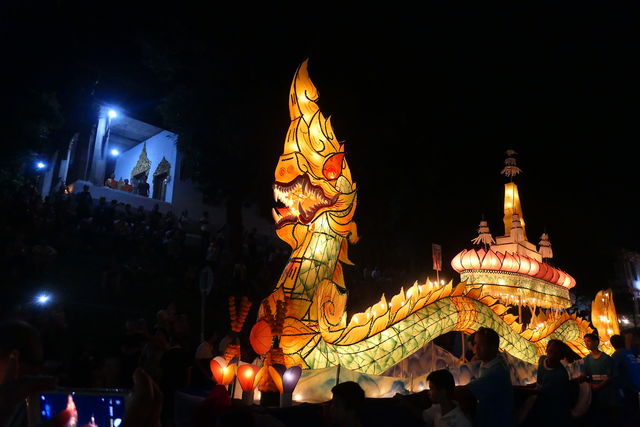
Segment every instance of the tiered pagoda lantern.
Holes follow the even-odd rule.
[[[461,279],[472,285],[481,285],[482,296],[488,295],[498,299],[502,304],[557,309],[564,309],[571,306],[569,291],[576,283],[574,278],[567,273],[548,264],[545,260],[553,256],[547,232],[542,235],[539,249],[527,239],[525,223],[517,186],[513,178],[522,171],[516,166],[515,151],[509,149],[502,174],[509,178],[509,182],[505,183],[504,202],[504,218],[505,234],[492,239],[487,222],[483,220],[480,224],[478,237],[471,241],[481,246],[480,249],[466,249],[456,255],[451,262],[452,267],[461,275]]]

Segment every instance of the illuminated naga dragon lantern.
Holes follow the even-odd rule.
[[[416,283],[387,300],[383,294],[378,303],[347,319],[346,309],[348,292],[343,279],[342,263],[350,264],[347,247],[358,240],[354,216],[358,194],[345,155],[345,147],[335,137],[330,120],[323,115],[318,106],[318,92],[309,77],[306,60],[296,71],[290,90],[289,105],[291,119],[282,154],[275,170],[274,197],[283,207],[273,209],[277,235],[291,246],[292,253],[274,290],[262,303],[252,334],[252,343],[259,354],[267,354],[267,361],[311,370],[337,365],[368,374],[380,374],[418,350],[437,337],[451,331],[472,332],[483,326],[493,328],[501,336],[500,349],[526,362],[535,363],[550,339],[560,339],[580,354],[586,354],[582,337],[590,330],[588,322],[567,313],[564,309],[570,306],[569,290],[576,282],[570,275],[545,263],[543,258],[551,253],[548,237],[544,236],[540,252],[526,240],[525,227],[516,184],[509,182],[505,188],[505,234],[494,243],[486,222],[481,223],[479,237],[473,240],[483,248],[463,251],[452,260],[452,267],[462,275],[460,284]],[[504,174],[512,178],[519,170],[509,152]],[[521,314],[522,306],[531,308],[530,320],[523,322]],[[275,326],[272,313],[282,313]]]

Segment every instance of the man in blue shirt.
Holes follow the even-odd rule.
[[[605,425],[610,424],[613,419],[614,413],[613,409],[614,403],[614,390],[612,385],[613,367],[613,363],[611,357],[599,349],[600,340],[598,335],[589,333],[584,336],[585,345],[590,352],[583,360],[583,375],[590,385],[592,393],[591,412],[588,417],[594,425]]]
[[[477,332],[475,336],[476,356],[481,361],[480,372],[480,377],[472,381],[466,386],[474,395],[478,401],[474,422],[474,426],[510,427],[515,426],[514,401],[513,390],[509,371],[504,360],[499,354],[499,336],[493,329],[482,327]]]
[[[634,420],[638,420],[638,394],[640,391],[640,367],[633,353],[625,348],[624,338],[619,335],[613,335],[610,339],[611,345],[616,349],[612,355],[613,367],[613,385],[615,393],[615,405],[618,410],[619,419],[627,421]]]

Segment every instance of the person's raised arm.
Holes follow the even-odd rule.
[[[126,404],[125,414],[122,427],[138,427],[142,426],[157,427],[161,427],[161,414],[163,395],[155,381],[142,369],[138,368],[134,373],[133,378],[134,384],[132,393]]]
[[[4,377],[0,386],[0,425],[5,425],[13,415],[17,407],[28,397],[33,394],[46,390],[50,390],[56,386],[56,379],[52,377],[36,376],[19,376],[19,351],[15,350],[9,354],[4,373]]]

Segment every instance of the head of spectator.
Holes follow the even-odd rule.
[[[467,341],[468,344],[470,349],[475,352],[475,340],[476,332],[473,332],[468,336]]]
[[[455,388],[455,382],[452,374],[447,369],[442,369],[431,372],[427,377],[427,380],[429,384],[429,391],[430,397],[433,403],[440,404],[448,402],[453,399]]]
[[[0,324],[0,425],[14,425],[13,415],[20,412],[19,407],[30,395],[54,388],[56,383],[55,378],[32,375],[38,372],[43,360],[43,352],[41,338],[35,329],[27,323],[20,321],[5,321]],[[68,425],[55,423],[52,418],[52,425]]]
[[[561,341],[556,339],[552,339],[547,343],[546,350],[546,362],[549,367],[555,367],[560,366],[561,360],[565,358],[565,350],[564,343]]]
[[[467,338],[467,351],[465,352],[465,356],[467,360],[471,361],[476,359],[476,349],[475,340],[476,332],[471,333]]]
[[[335,385],[332,389],[333,398],[330,402],[330,409],[331,417],[336,425],[346,426],[359,425],[360,415],[365,403],[365,394],[362,388],[356,382],[350,381]]]
[[[624,338],[620,335],[615,335],[611,336],[610,341],[611,344],[616,350],[625,349],[625,342]]]
[[[85,184],[84,186],[83,184],[83,192],[85,193],[89,193],[90,186]]]
[[[27,323],[22,321],[5,321],[0,324],[0,385],[4,380],[9,366],[14,360],[17,365],[17,376],[36,373],[42,364],[43,360],[43,352],[42,343],[39,334],[36,329]]]
[[[190,328],[188,316],[185,314],[179,314],[174,317],[172,324],[172,331],[175,338],[181,341],[182,340],[189,338],[190,334]]]
[[[629,349],[636,357],[640,356],[640,328],[636,327],[622,332],[623,336],[625,340],[625,347]]]
[[[584,339],[585,345],[589,351],[594,352],[600,351],[599,350],[599,345],[600,341],[598,335],[593,333],[587,333],[589,334],[585,334]]]
[[[160,327],[156,327],[153,334],[148,341],[157,349],[162,350],[166,350],[169,346],[170,336],[166,329]]]
[[[478,359],[484,362],[488,362],[494,359],[498,355],[500,338],[496,331],[490,328],[482,327],[477,330],[475,337],[476,355]]]

